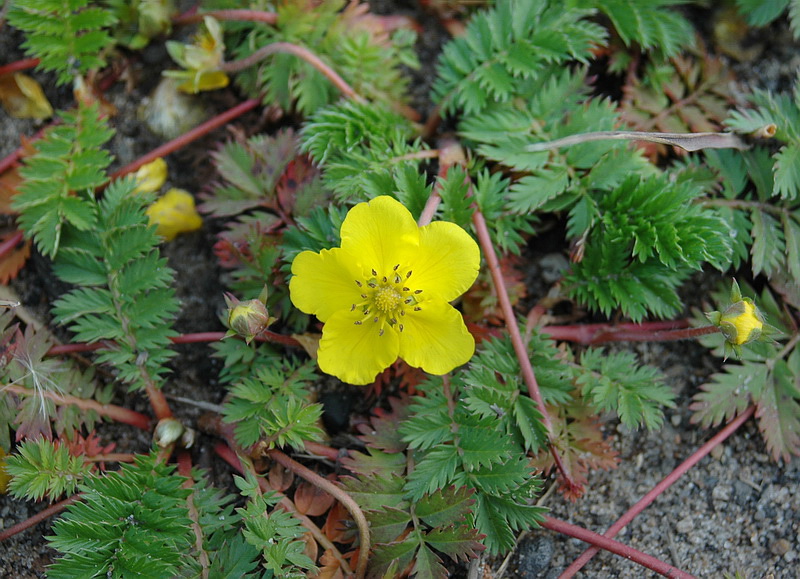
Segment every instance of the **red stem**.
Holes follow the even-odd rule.
[[[24,531],[33,526],[62,511],[68,506],[81,498],[81,494],[78,493],[48,507],[30,518],[0,532],[0,543],[19,533]]]
[[[276,53],[285,53],[292,54],[304,60],[315,68],[333,83],[343,95],[358,102],[364,102],[363,98],[358,95],[346,81],[315,54],[306,48],[301,46],[286,42],[276,42],[271,44],[264,46],[249,56],[237,61],[226,63],[219,68],[223,71],[228,73],[237,72],[256,64],[267,57]]]
[[[535,401],[542,416],[542,423],[548,433],[549,447],[554,459],[555,464],[565,483],[570,488],[580,493],[581,487],[572,479],[571,474],[561,458],[553,441],[553,425],[545,406],[528,354],[527,349],[523,341],[504,281],[498,258],[494,249],[485,219],[480,211],[476,206],[473,216],[474,227],[495,286],[497,296],[509,335],[521,368],[521,372],[531,398]]]
[[[24,235],[22,231],[16,231],[6,240],[0,244],[0,259],[4,258],[6,254],[11,252],[12,250],[16,248],[19,243],[23,241]]]
[[[546,528],[581,540],[597,546],[635,562],[666,577],[681,579],[695,579],[692,575],[649,555],[623,544],[583,528],[546,516],[542,526]]]
[[[711,450],[723,442],[753,415],[756,407],[750,406],[706,443],[698,449],[633,506],[603,534],[606,538],[612,538],[657,498],[661,494],[704,457],[709,454]],[[590,547],[563,572],[559,579],[568,579],[572,577],[600,550],[595,547]]]
[[[47,391],[35,395],[40,395],[51,400],[58,405],[74,405],[85,410],[93,410],[102,416],[110,418],[118,422],[130,425],[146,431],[150,431],[151,423],[150,418],[143,414],[129,409],[111,404],[102,404],[94,400],[78,398],[74,396]],[[10,392],[19,395],[33,396],[33,392],[21,386],[14,384],[9,384],[1,387],[2,392]]]
[[[256,99],[249,99],[205,122],[184,134],[164,144],[133,162],[119,169],[109,176],[112,180],[128,174],[137,170],[142,166],[158,158],[163,157],[179,149],[200,138],[260,105],[260,101]]]
[[[173,24],[178,25],[190,24],[202,21],[205,16],[210,16],[218,20],[233,21],[241,21],[260,22],[272,25],[277,23],[278,16],[276,13],[263,11],[242,9],[230,9],[226,10],[213,10],[200,13],[196,12],[182,14],[172,19]]]
[[[40,63],[39,59],[32,58],[30,59],[23,59],[0,66],[0,76],[36,67]]]
[[[690,328],[687,320],[651,322],[637,324],[627,323],[613,325],[604,323],[594,324],[555,326],[544,326],[539,329],[541,333],[549,335],[552,339],[573,342],[588,345],[595,345],[609,342],[628,341],[671,341],[694,338],[715,333],[719,331],[716,326],[707,326]]]

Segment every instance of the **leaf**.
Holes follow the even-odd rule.
[[[765,439],[768,450],[776,461],[781,457],[786,463],[794,456],[800,455],[800,388],[798,388],[798,376],[793,374],[785,360],[776,359],[771,374],[766,379],[759,395],[754,396],[757,405],[755,414],[759,428]],[[794,358],[800,358],[800,353],[797,349],[793,352]]]
[[[309,516],[320,516],[327,512],[335,500],[333,496],[318,487],[307,482],[303,481],[298,486],[292,499],[299,513]]]
[[[410,576],[415,577],[437,579],[446,579],[449,575],[448,570],[443,566],[440,558],[424,543],[422,543],[416,555],[414,565]]]
[[[724,368],[724,373],[714,373],[711,381],[701,386],[701,392],[695,395],[689,410],[694,411],[691,419],[691,423],[699,423],[706,428],[716,426],[731,419],[745,410],[753,399],[753,390],[760,391],[768,379],[769,371],[766,365],[758,363],[745,362],[741,364],[727,364]]]
[[[420,499],[414,506],[414,512],[424,523],[432,527],[439,527],[463,520],[466,515],[471,512],[471,507],[474,502],[472,490],[466,487],[456,488],[452,486],[445,489],[441,489]]]
[[[0,260],[0,284],[7,285],[9,281],[16,278],[19,272],[24,266],[30,256],[32,242],[29,240],[21,240],[18,244],[9,251],[4,254]],[[8,233],[0,237],[3,242],[7,241],[15,233]]]
[[[787,200],[793,200],[797,197],[800,184],[800,144],[795,143],[782,147],[780,151],[774,155],[775,162],[774,171],[774,179],[775,193]]]
[[[369,523],[372,540],[376,543],[389,543],[396,540],[403,534],[407,527],[412,521],[412,516],[405,510],[389,507],[383,507],[376,510],[367,511],[366,515]]]
[[[785,243],[782,228],[779,227],[779,222],[769,214],[759,209],[754,209],[752,213],[753,228],[751,233],[753,240],[753,244],[751,248],[753,274],[757,275],[763,272],[769,277],[784,264]]]
[[[479,553],[486,548],[480,541],[480,535],[477,529],[471,528],[465,525],[451,525],[433,529],[425,534],[424,540],[426,544],[447,555],[455,561],[466,561],[477,558]]]

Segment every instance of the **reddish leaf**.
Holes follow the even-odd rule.
[[[16,277],[25,264],[31,253],[31,240],[23,240],[12,249],[4,254],[0,260],[0,284],[5,285],[11,280]],[[14,234],[14,232],[0,236],[0,240],[4,241]]]
[[[292,484],[294,480],[294,474],[286,469],[281,465],[273,462],[269,470],[268,479],[271,488],[279,492],[285,492]]]
[[[294,503],[299,513],[309,516],[319,516],[328,511],[335,500],[330,494],[307,482],[303,481],[298,485],[293,498]]]

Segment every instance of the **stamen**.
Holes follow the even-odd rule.
[[[392,325],[397,324],[397,319],[392,317],[390,321]]]
[[[393,271],[397,271],[397,270],[400,266],[400,264],[396,264],[393,268]]]
[[[350,311],[351,311],[351,312],[355,310],[356,306],[356,304],[352,304]]]
[[[378,275],[375,269],[372,269],[371,272],[373,276],[377,276]]]
[[[362,283],[358,280],[355,280],[355,284],[356,283],[358,287],[362,287]]]
[[[363,315],[366,316],[370,314],[370,311],[368,307],[365,307],[363,311]]]
[[[383,283],[387,283],[388,280],[386,276],[382,276],[384,277],[382,279]]]
[[[377,317],[374,317],[373,322],[376,323],[379,321],[379,317],[375,316]]]
[[[367,299],[367,295],[365,294],[361,294],[361,298],[363,299]]]
[[[356,321],[355,320],[354,325],[362,325],[362,321]]]
[[[400,315],[403,316],[405,315],[405,310],[400,310]]]
[[[394,282],[395,284],[399,284],[402,280],[402,279],[399,275],[395,275]]]
[[[384,332],[384,330],[382,327],[379,331],[379,336],[383,336]]]
[[[405,291],[410,291],[410,288],[406,287],[403,287],[402,290]]]
[[[414,311],[421,311],[422,309],[421,307],[417,306],[415,306],[414,309]]]
[[[406,275],[406,279],[410,278],[412,274],[412,270],[411,271],[410,269]]]
[[[368,285],[371,289],[372,287],[373,289],[377,287],[377,284],[374,282],[368,282],[367,286]]]
[[[414,291],[414,294],[419,294],[423,292],[423,290],[422,289],[418,289]]]
[[[404,328],[403,324],[399,324],[399,329],[401,333],[404,329]]]
[[[414,299],[410,297],[405,300],[404,301],[405,304],[411,304],[413,300]]]

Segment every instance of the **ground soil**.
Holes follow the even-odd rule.
[[[764,443],[751,421],[714,453],[695,467],[626,528],[617,539],[700,577],[730,576],[792,578],[800,576],[800,462],[777,463],[765,454]],[[690,423],[689,402],[699,387],[721,364],[694,343],[641,344],[634,347],[643,361],[657,365],[666,373],[677,396],[677,407],[667,413],[664,429],[654,433],[624,431],[610,418],[604,425],[622,459],[618,470],[590,474],[587,496],[573,504],[553,492],[544,502],[553,516],[601,533],[694,450],[714,434]],[[218,330],[224,284],[211,249],[218,224],[208,220],[201,231],[180,237],[163,248],[177,274],[177,292],[184,306],[176,327],[181,332]],[[142,125],[135,110],[157,82],[157,70],[171,65],[164,50],[153,48],[140,55],[125,56],[133,83],[128,87],[119,82],[108,91],[109,100],[119,111],[112,121],[118,132],[111,146],[119,167],[163,142]],[[505,567],[505,577],[554,577],[586,548],[582,542],[539,529],[524,536]],[[757,63],[733,64],[744,90],[754,87],[789,90],[798,64],[797,49],[785,25],[778,25],[758,41],[765,47]],[[176,359],[170,394],[218,403],[225,393],[214,382],[218,367],[206,346],[182,346]],[[42,577],[54,554],[45,543],[51,522],[47,521],[0,544],[0,577],[17,578]],[[51,276],[47,261],[35,254],[13,284],[26,310],[46,324],[49,319],[48,306],[65,288]],[[206,152],[227,135],[223,129],[168,159],[172,184],[197,192],[208,182],[211,170]],[[431,108],[426,99],[431,62],[444,36],[430,16],[417,13],[414,3],[376,2],[378,11],[409,14],[425,24],[420,46],[425,71],[415,74],[417,107],[424,113]],[[651,577],[639,566],[609,554],[600,554],[585,568],[582,577]],[[541,284],[547,265],[568,252],[565,246],[543,253],[535,240],[526,256],[529,261],[528,292],[533,299],[547,289]],[[34,135],[40,123],[14,119],[0,111],[0,158],[16,149],[22,136]],[[131,428],[113,426],[103,430],[104,440],[116,442],[120,451],[141,451],[150,447],[148,436]],[[0,495],[0,528],[6,528],[40,511],[45,505],[28,503]],[[68,107],[72,99],[69,89],[56,87],[50,75],[35,73],[55,107]],[[5,63],[21,58],[19,38],[4,28],[0,34],[0,52]],[[203,100],[209,115],[235,104],[239,97],[232,89]],[[220,481],[230,474],[214,461],[202,440],[197,446],[196,464],[214,469]],[[686,296],[698,296],[718,280],[699,276],[683,289]],[[252,133],[269,128],[269,121],[256,112],[238,125]],[[142,398],[121,393],[115,402],[145,411],[148,405]],[[197,418],[199,410],[176,403],[175,412],[190,422]],[[496,573],[503,559],[485,559],[481,564]],[[466,569],[459,569],[453,576],[466,576]]]

